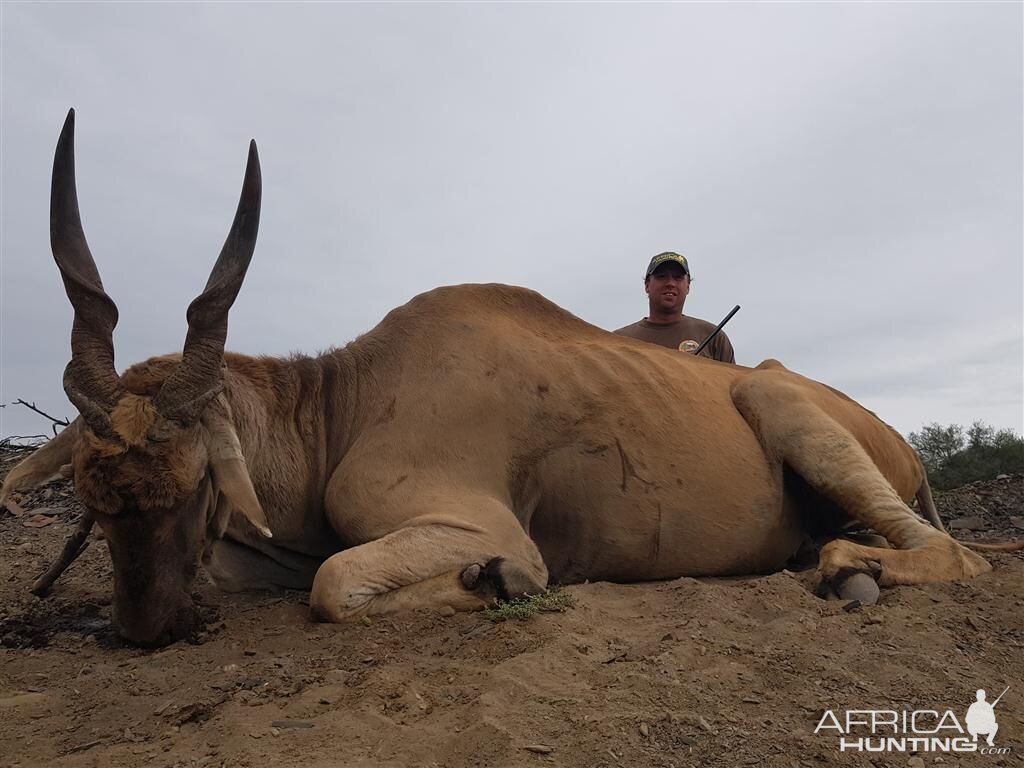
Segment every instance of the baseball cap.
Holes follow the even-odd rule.
[[[688,277],[690,274],[687,259],[679,253],[669,251],[658,254],[652,258],[647,268],[645,275],[645,280],[652,274],[657,267],[666,262],[671,262],[679,264]]]

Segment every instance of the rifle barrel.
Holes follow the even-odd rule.
[[[724,326],[740,309],[740,305],[736,305],[718,325],[712,332],[698,347],[692,354],[695,356],[699,354],[721,330]]]

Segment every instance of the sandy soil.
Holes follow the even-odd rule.
[[[29,585],[57,554],[79,511],[67,483],[56,482],[19,500],[17,511],[0,510],[0,766],[50,766],[505,766],[1004,766],[1024,766],[1024,555],[993,554],[994,572],[967,583],[887,590],[878,605],[851,609],[813,597],[811,572],[732,580],[679,580],[638,585],[590,584],[568,588],[577,605],[565,613],[540,614],[524,621],[491,622],[479,615],[412,615],[343,627],[309,623],[304,594],[231,596],[202,588],[212,621],[199,641],[149,653],[122,645],[110,629],[110,561],[103,542],[94,542],[44,600],[29,595]],[[998,706],[998,746],[1012,749],[1008,754],[840,753],[836,733],[813,733],[826,709],[952,709],[960,720],[979,686],[994,696],[1011,686]],[[969,518],[958,536],[968,537],[1024,535],[1024,478],[1018,476],[959,489],[938,499],[945,518]],[[0,454],[0,476],[15,457]]]

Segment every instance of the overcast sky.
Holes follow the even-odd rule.
[[[614,330],[647,314],[642,278],[649,257],[668,248],[688,255],[695,278],[685,312],[717,323],[735,303],[743,306],[727,327],[741,365],[771,357],[848,393],[905,434],[930,421],[969,423],[976,419],[1022,431],[1024,374],[1024,297],[1022,203],[1022,5],[1018,3],[722,4],[75,4],[1,3],[0,398],[25,398],[56,415],[75,415],[61,388],[72,315],[48,247],[48,198],[53,149],[68,107],[76,107],[78,187],[85,229],[108,292],[121,310],[115,338],[118,367],[182,347],[187,303],[202,289],[234,214],[250,137],[258,141],[265,183],[259,245],[230,322],[228,349],[250,353],[314,352],[349,341],[416,294],[443,284],[498,281],[530,287],[595,325]],[[48,424],[22,407],[0,409],[0,436],[46,432]]]

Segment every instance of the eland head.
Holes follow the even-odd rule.
[[[73,427],[71,458],[76,492],[105,534],[114,568],[114,623],[121,636],[140,645],[160,645],[188,635],[198,622],[190,591],[206,544],[222,534],[232,508],[242,514],[266,537],[271,532],[246,468],[224,390],[223,361],[229,311],[242,284],[256,243],[261,199],[261,175],[255,141],[250,143],[244,182],[233,224],[203,292],[188,306],[188,333],[180,356],[156,358],[119,376],[115,369],[112,333],[118,318],[117,307],[105,291],[82,228],[76,190],[74,152],[74,112],[69,112],[57,145],[52,176],[50,225],[52,251],[74,311],[70,359],[63,378],[65,392],[82,416]]]

